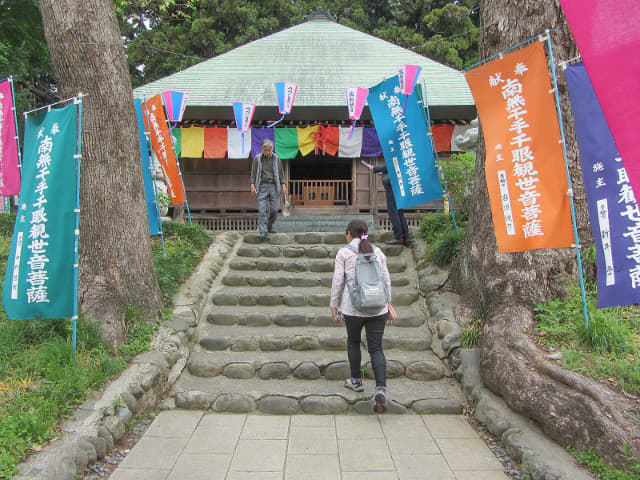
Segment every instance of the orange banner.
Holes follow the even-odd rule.
[[[150,130],[150,137],[153,150],[160,164],[167,186],[167,190],[173,204],[176,205],[185,202],[185,198],[179,171],[164,108],[162,102],[161,95],[157,94],[146,102],[146,125]]]
[[[221,159],[226,157],[227,153],[227,127],[204,127],[204,158],[210,159]]]
[[[565,165],[557,112],[551,87],[543,43],[537,42],[529,46],[466,72],[466,77],[475,100],[485,141],[486,155],[485,173],[497,243],[500,252],[524,251],[533,249],[570,247],[574,242]]]

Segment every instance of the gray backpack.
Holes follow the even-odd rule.
[[[374,314],[379,312],[387,305],[390,300],[389,292],[383,278],[381,266],[374,253],[359,253],[357,249],[351,245],[346,245],[357,254],[355,269],[355,279],[352,285],[348,285],[351,301],[355,309],[363,313]]]

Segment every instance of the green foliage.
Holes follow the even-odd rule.
[[[389,2],[385,0],[300,0],[289,2],[274,0],[264,0],[260,2],[240,2],[236,0],[114,0],[122,34],[125,39],[126,52],[134,87],[152,81],[228,51],[249,42],[301,23],[308,14],[320,7],[332,14],[339,23],[382,38],[458,69],[477,63],[478,57],[479,21],[477,3],[472,0],[445,1]]]
[[[56,426],[90,395],[100,390],[109,379],[126,368],[131,357],[148,349],[150,340],[160,323],[145,318],[133,307],[124,312],[127,337],[125,344],[112,351],[102,340],[99,324],[87,321],[80,315],[77,326],[77,352],[74,360],[71,343],[72,323],[69,319],[49,320],[9,321],[0,307],[0,480],[10,478],[17,472],[17,464],[56,435]],[[173,283],[166,292],[175,290],[197,263],[212,240],[203,227],[164,223],[165,239],[168,255],[163,258],[159,238],[154,238],[154,257],[166,260],[170,268],[179,271],[180,275],[169,275],[162,265],[156,265],[158,275],[170,278]],[[9,232],[0,232],[0,282],[3,281],[10,244]],[[1,219],[0,224],[14,225]]]
[[[14,76],[15,99],[19,122],[23,122],[21,112],[56,101],[56,92],[53,79],[51,63],[44,35],[39,8],[37,0],[1,0],[0,5],[0,23],[2,27],[0,31],[0,80],[11,75]]]
[[[591,448],[589,451],[577,451],[571,447],[567,448],[577,459],[580,463],[586,465],[590,471],[596,474],[600,480],[637,480],[640,476],[640,464],[637,463],[632,465],[626,470],[620,470],[609,465],[596,453],[595,449]]]
[[[437,236],[437,237],[433,243],[429,248],[428,253],[429,256],[435,264],[441,267],[445,267],[450,266],[455,258],[461,254],[465,232],[462,230],[457,231],[453,230],[446,230]]]
[[[206,248],[212,243],[212,238],[205,228],[197,224],[190,225],[181,223],[168,221],[169,222],[163,222],[162,228],[165,239],[173,237],[185,239],[195,248],[201,250]]]
[[[450,160],[446,160],[441,162],[444,177],[449,195],[453,204],[456,220],[465,221],[469,218],[475,170],[475,154],[466,152],[461,154],[452,154]]]
[[[573,287],[565,299],[555,299],[545,304],[536,305],[534,313],[538,324],[536,328],[541,334],[541,342],[562,350],[563,354],[563,366],[568,369],[579,372],[598,380],[614,380],[622,389],[635,394],[640,393],[640,367],[636,361],[640,348],[640,307],[636,306],[615,307],[596,310],[596,293],[592,290],[587,290],[587,302],[589,310],[589,327],[585,325],[581,295],[579,288]]]
[[[16,215],[15,213],[0,213],[0,236],[4,236],[11,237],[13,233],[15,223]]]
[[[206,248],[212,241],[211,237],[202,226],[182,224],[174,222],[163,222],[163,232],[165,240],[165,254],[163,255],[161,242],[159,236],[155,237],[152,247],[155,268],[160,288],[168,302],[177,291],[180,285],[191,273],[202,257]]]
[[[422,219],[419,226],[419,231],[418,235],[428,243],[433,243],[441,232],[453,229],[453,223],[451,215],[447,213],[427,213]]]

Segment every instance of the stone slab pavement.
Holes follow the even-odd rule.
[[[147,431],[111,475],[109,480],[272,480],[365,480],[508,480],[501,464],[477,433],[461,415],[304,415],[284,416],[205,413],[198,410],[165,410],[158,415]]]

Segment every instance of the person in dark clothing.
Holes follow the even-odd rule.
[[[372,173],[382,173],[382,182],[385,189],[386,200],[389,218],[393,229],[394,239],[385,243],[389,244],[403,244],[408,247],[410,243],[408,226],[403,209],[398,210],[395,200],[386,165],[378,166],[367,165]]]

